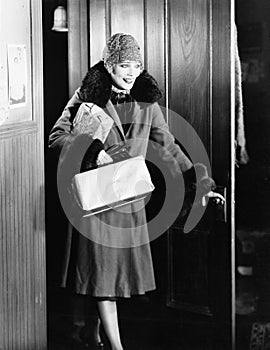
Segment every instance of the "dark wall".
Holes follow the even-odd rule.
[[[48,137],[49,133],[56,120],[59,118],[64,107],[68,100],[68,32],[58,32],[52,31],[54,10],[60,3],[56,0],[43,0],[43,37],[44,67],[44,121],[45,155],[45,184],[46,206],[46,232],[47,254],[47,284],[49,288],[59,283],[59,276],[61,268],[61,261],[60,257],[63,252],[63,239],[65,238],[66,226],[67,224],[59,202],[56,182],[57,156],[54,151],[47,149]],[[66,6],[66,1],[62,1],[61,4]]]
[[[68,98],[68,32],[56,32],[51,30],[53,23],[53,14],[56,7],[57,7],[58,1],[54,0],[43,0],[43,41],[44,63],[44,93],[45,137],[49,134],[48,133],[56,120],[60,115],[62,110],[66,103]],[[66,1],[61,2],[65,5]]]
[[[270,192],[270,120],[269,116],[270,106],[270,5],[269,0],[236,0],[236,23],[238,27],[238,42],[242,66],[243,78],[243,93],[245,124],[248,153],[250,157],[250,162],[245,166],[241,166],[236,170],[237,180],[236,189],[237,199],[236,206],[238,222],[240,226],[247,226],[251,228],[266,228],[270,227],[269,213],[270,207],[270,202],[269,198]]]
[[[239,46],[243,69],[244,76],[243,82],[247,134],[248,139],[250,156],[263,164],[268,165],[270,162],[270,140],[266,131],[270,131],[270,119],[269,117],[270,103],[270,23],[269,19],[270,13],[270,2],[267,0],[254,1],[256,0],[237,0],[237,19],[239,31]]]
[[[238,273],[236,287],[236,311],[240,316],[237,325],[237,333],[238,341],[242,343],[241,349],[248,348],[248,342],[253,343],[258,340],[255,332],[251,333],[250,319],[264,320],[268,319],[270,311],[270,285],[269,281],[270,269],[269,251],[270,247],[270,164],[270,120],[269,115],[270,107],[270,0],[236,0],[236,20],[239,31],[239,46],[243,72],[243,87],[244,109],[247,145],[250,158],[249,163],[236,169],[236,207],[238,247],[236,259],[239,266],[247,266],[251,267],[252,274]]]

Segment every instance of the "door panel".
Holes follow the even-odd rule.
[[[208,246],[209,248],[208,232],[206,232],[195,230],[187,235],[181,234],[181,227],[174,226],[170,231],[170,260],[171,282],[170,286],[171,294],[168,302],[174,307],[195,313],[212,316],[213,314],[210,306],[211,302],[209,293],[208,292],[209,281],[208,264]]]
[[[106,31],[110,26],[110,24],[104,21],[106,15],[106,11],[105,0],[96,0],[90,2],[89,6],[90,12],[90,19],[89,17],[90,25],[90,60],[91,58],[90,66],[91,66],[100,61],[101,57],[106,41]]]
[[[231,62],[230,49],[231,40],[230,36],[231,32],[230,19],[229,3],[216,0],[213,1],[212,16],[212,38],[213,42],[212,51],[212,99],[212,112],[213,116],[212,121],[212,127],[213,131],[212,140],[213,145],[212,149],[213,161],[213,174],[218,184],[226,186],[229,180],[228,177],[229,170],[230,170],[231,182],[233,179],[233,169],[230,169],[231,157],[231,146],[229,140],[235,135],[231,135],[231,127],[232,127],[230,119],[231,115],[231,98],[230,77],[233,66]],[[231,185],[229,185],[228,190],[230,189]],[[223,171],[224,168],[228,171]]]
[[[187,119],[199,135],[207,151],[211,162],[214,178],[219,186],[230,188],[231,184],[229,180],[230,166],[230,105],[230,2],[223,2],[222,9],[219,1],[170,1],[171,44],[170,91],[169,107]],[[169,303],[177,308],[199,315],[208,315],[208,321],[213,326],[230,323],[231,307],[231,268],[230,225],[219,219],[222,208],[217,208],[213,203],[208,206],[203,219],[189,235],[183,234],[182,222],[178,219],[169,232],[169,270],[170,274],[169,293]],[[177,136],[179,125],[174,119],[170,124],[171,129]],[[230,330],[226,328],[223,339],[228,338]],[[221,25],[217,16],[224,17]],[[224,144],[221,158],[221,144]],[[189,139],[189,144],[197,141]],[[174,16],[178,12],[178,17]],[[219,108],[223,110],[218,112]]]
[[[144,1],[142,0],[132,1],[134,0],[112,0],[109,14],[111,23],[111,34],[122,32],[131,34],[135,37],[139,44],[141,48],[142,56],[144,56]]]
[[[231,189],[230,147],[231,143],[230,131],[231,127],[230,110],[231,106],[230,89],[230,3],[214,1],[171,1],[170,5],[171,35],[171,43],[179,42],[179,45],[172,45],[170,76],[171,88],[171,109],[176,111],[187,119],[197,132],[204,144],[209,156],[215,181],[222,188]],[[224,222],[223,213],[224,208],[220,208],[210,203],[204,217],[194,230],[187,235],[183,233],[182,223],[179,219],[169,231],[169,271],[170,275],[169,290],[169,304],[191,314],[199,316],[205,315],[210,327],[216,328],[221,342],[220,348],[229,348],[231,344],[232,296],[231,261],[234,253],[231,247],[231,229],[230,224]],[[230,198],[231,192],[227,198],[227,212],[231,213]],[[179,127],[174,121],[170,127],[176,134]],[[174,17],[175,12],[179,14],[178,18]],[[230,223],[231,214],[228,219]]]
[[[210,26],[209,9],[209,2],[202,0],[185,0],[179,1],[175,0],[170,2],[170,56],[170,77],[170,91],[169,108],[178,113],[182,116],[192,125],[199,135],[208,151],[209,151],[208,143],[210,130],[209,125],[210,112],[209,103],[210,86],[209,81],[210,54],[209,47],[209,30]],[[178,125],[172,124],[171,127],[177,131]]]
[[[160,87],[164,93],[164,95],[160,103],[163,106],[165,106],[165,65],[166,60],[165,53],[165,17],[164,0],[158,0],[156,1],[147,1],[145,4],[145,17],[144,21],[145,25],[145,66],[148,71],[153,75],[158,82]]]
[[[69,87],[69,95],[72,96],[74,92],[80,85],[83,77],[86,73],[89,67],[90,60],[89,49],[89,39],[88,35],[89,31],[89,27],[88,25],[89,21],[88,0],[82,0],[78,1],[76,0],[69,0],[67,3],[68,13],[68,24],[69,28],[68,37],[68,53]]]

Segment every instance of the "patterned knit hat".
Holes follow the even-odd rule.
[[[103,52],[103,58],[105,66],[109,66],[126,61],[135,61],[140,63],[142,69],[143,65],[142,58],[139,45],[133,36],[128,34],[120,33],[115,34],[109,39]]]

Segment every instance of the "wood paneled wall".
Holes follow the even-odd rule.
[[[7,123],[0,126],[0,326],[0,350],[43,350],[47,349],[46,338],[46,280],[44,202],[43,111],[43,77],[42,56],[41,1],[33,1],[29,1],[31,10],[31,47],[27,47],[27,52],[31,51],[31,70],[33,74],[29,88],[32,92],[32,99],[28,102],[30,106],[30,112],[29,121],[14,123]],[[20,115],[20,108],[17,108],[17,114]]]
[[[43,193],[43,178],[39,144],[41,136],[36,128],[15,136],[11,135],[5,138],[0,137],[0,191],[1,195],[0,252],[1,262],[0,266],[1,286],[1,326],[0,349],[41,349],[40,338],[44,342],[44,333],[46,329],[45,304],[45,251]]]

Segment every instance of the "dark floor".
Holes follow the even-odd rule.
[[[249,154],[251,159],[248,165],[240,167],[236,169],[236,213],[237,241],[236,264],[238,268],[242,266],[241,274],[237,270],[236,289],[236,300],[237,322],[236,334],[237,336],[237,350],[265,350],[270,348],[268,332],[268,328],[270,321],[270,221],[269,213],[270,211],[270,170],[268,156],[265,152],[255,152],[255,148],[251,148],[252,152]],[[255,154],[261,155],[261,160]]]
[[[270,230],[266,227],[263,229],[242,229],[237,232],[240,246],[237,256],[237,264],[238,270],[236,282],[236,301],[237,323],[236,333],[237,335],[237,350],[265,350],[270,349],[270,338],[268,335],[268,330],[270,323],[270,255]]]
[[[232,347],[216,342],[214,346],[214,339],[217,339],[217,333],[215,337],[213,326],[212,328],[209,324],[200,323],[202,324],[194,323],[183,324],[179,315],[178,320],[175,314],[169,320],[169,312],[160,313],[160,320],[149,316],[147,306],[141,304],[138,312],[138,304],[135,311],[133,306],[129,307],[131,314],[127,314],[126,308],[119,307],[120,321],[120,326],[124,348],[127,350],[215,350],[229,349]],[[70,314],[52,313],[49,316],[49,328],[48,333],[49,345],[48,350],[80,350],[81,348],[70,341],[70,334],[72,317]],[[252,347],[250,345],[253,325],[264,325],[267,321],[267,317],[262,317],[255,313],[248,315],[237,315],[237,335],[236,350],[264,350],[269,349],[270,344],[266,345],[266,340],[264,340],[264,345]],[[105,349],[110,349],[106,340],[103,330],[101,331],[102,339],[105,344]],[[253,342],[258,343],[257,335],[253,336]]]
[[[123,345],[125,350],[211,350],[221,350],[230,349],[218,338],[221,333],[216,326],[203,320],[194,322],[192,319],[187,320],[180,311],[166,306],[166,301],[157,299],[150,297],[143,299],[120,301],[118,305],[121,332]],[[72,319],[71,309],[67,308],[64,312],[60,304],[66,303],[62,297],[57,306],[55,302],[48,315],[48,328],[49,350],[78,350],[82,348],[71,343],[70,339]],[[102,338],[108,350],[110,349],[102,329]],[[50,309],[50,303],[48,305]]]
[[[121,334],[125,350],[230,350],[230,346],[225,345],[219,337],[223,330],[219,331],[216,326],[203,320],[189,320],[178,310],[166,307],[166,301],[150,293],[148,297],[121,301],[118,304]],[[237,313],[236,342],[236,350],[270,350],[270,261],[270,232],[255,230],[238,230],[237,235],[238,239],[237,266],[245,267],[244,274],[237,272],[236,289],[236,309]],[[81,348],[71,343],[70,338],[72,323],[72,306],[78,310],[78,305],[74,303],[74,296],[68,296],[64,290],[48,292],[48,330],[49,350],[80,350]],[[106,349],[110,350],[103,331],[102,336]],[[87,310],[87,315],[93,314],[91,310]]]
[[[208,350],[213,349],[212,344],[211,335],[205,336],[206,334],[205,330],[203,331],[204,326],[202,324],[201,329],[194,330],[196,328],[190,326],[185,328],[180,322],[174,322],[166,321],[161,318],[159,321],[145,318],[141,319],[120,317],[120,326],[124,348],[128,350],[177,350],[182,349],[195,350]],[[68,336],[67,329],[60,331],[59,324],[64,325],[68,325],[69,321],[62,316],[64,315],[51,315],[50,320],[51,328],[55,323],[59,323],[54,328],[58,327],[58,331],[49,332],[49,350],[76,350],[80,348],[73,344],[72,344]],[[110,349],[103,332],[102,333],[102,338],[108,350]],[[185,332],[185,337],[182,336]]]

